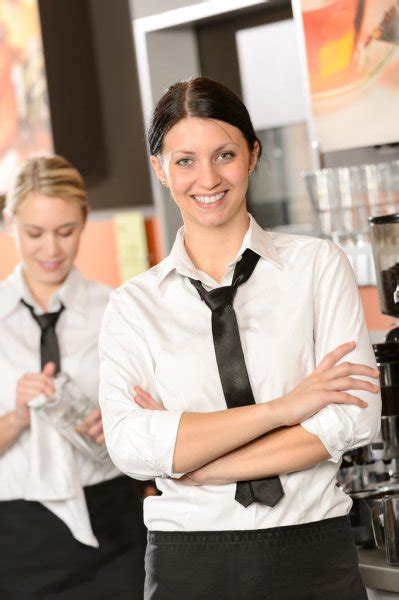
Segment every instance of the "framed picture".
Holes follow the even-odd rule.
[[[306,55],[307,74],[310,90],[313,135],[322,152],[326,152],[398,142],[399,138],[399,2],[395,0],[293,0],[297,5],[297,14],[301,19],[300,28],[302,33]]]
[[[38,4],[38,0],[0,0],[0,195],[5,194],[17,167],[26,158],[35,154],[51,152],[53,147],[47,89],[45,66],[43,52]]]

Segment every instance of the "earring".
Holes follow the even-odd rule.
[[[252,167],[251,167],[248,172],[248,176],[251,176],[254,172],[254,168]]]
[[[166,180],[161,180],[161,183],[163,187],[168,188],[168,186]]]

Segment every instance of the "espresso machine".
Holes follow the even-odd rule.
[[[365,547],[373,547],[376,541],[379,547],[384,546],[384,514],[389,515],[385,519],[385,528],[390,541],[390,553],[387,547],[387,560],[393,564],[399,564],[399,510],[397,520],[395,507],[399,508],[399,329],[395,322],[399,315],[399,213],[369,217],[370,235],[373,252],[380,305],[382,313],[393,317],[393,327],[386,336],[385,342],[373,345],[377,363],[379,368],[382,403],[381,432],[378,439],[366,446],[345,454],[339,474],[339,486],[353,498],[353,505],[351,515],[352,529],[356,544]],[[396,548],[397,552],[391,549]]]

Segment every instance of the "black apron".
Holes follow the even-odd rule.
[[[144,556],[146,541],[146,532],[142,516],[142,503],[138,494],[136,482],[124,476],[84,488],[87,503],[93,530],[99,542],[98,549],[80,543],[74,538],[65,524],[55,515],[38,502],[21,500],[0,502],[0,600],[6,600],[107,600],[115,599],[126,600],[143,600]]]
[[[250,531],[174,532],[149,532],[146,556],[146,567],[145,600],[367,600],[366,592],[359,573],[356,550],[351,534],[349,517],[338,517],[307,524]]]

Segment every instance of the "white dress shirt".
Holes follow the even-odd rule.
[[[348,514],[352,500],[336,486],[336,476],[342,454],[350,449],[367,444],[377,435],[380,423],[380,396],[359,390],[354,393],[370,403],[367,409],[346,405],[330,405],[302,423],[303,428],[318,436],[332,459],[307,469],[280,477],[286,494],[273,509],[257,503],[245,508],[234,500],[236,483],[188,487],[180,484],[172,468],[174,450],[180,417],[184,411],[210,412],[225,409],[226,405],[216,362],[211,329],[211,312],[187,277],[199,279],[208,290],[219,286],[230,285],[235,265],[246,248],[250,248],[261,257],[249,281],[238,288],[234,303],[249,377],[256,402],[266,402],[287,393],[309,374],[327,353],[344,342],[355,340],[358,347],[347,357],[350,361],[376,366],[353,273],[346,257],[340,249],[330,242],[314,238],[264,231],[252,218],[237,258],[228,266],[220,284],[194,267],[185,250],[183,228],[179,231],[170,255],[157,266],[129,281],[113,292],[104,316],[100,339],[100,402],[108,451],[116,465],[127,474],[138,479],[155,478],[162,495],[145,499],[144,509],[145,523],[150,530],[172,531],[257,529],[305,523]],[[139,385],[163,403],[167,411],[154,411],[140,408],[133,401],[133,387]]]
[[[77,270],[73,269],[61,287],[51,300],[48,307],[49,312],[58,311],[61,301],[65,308],[59,318],[56,328],[60,350],[62,371],[67,373],[76,383],[82,393],[92,400],[94,409],[98,404],[98,337],[102,316],[109,297],[110,289],[99,283],[84,280]],[[34,306],[36,314],[40,314],[44,311],[36,304],[26,287],[22,273],[22,266],[18,265],[12,274],[0,283],[0,378],[1,382],[0,405],[0,417],[15,409],[17,380],[27,372],[40,372],[40,329],[27,308],[21,303],[21,299]],[[37,490],[28,489],[29,476],[32,471],[31,458],[31,429],[27,428],[12,446],[0,455],[0,501],[7,500],[26,499]],[[76,482],[78,488],[97,483],[121,475],[109,458],[102,463],[95,462],[71,447],[74,464],[74,471],[80,480]],[[65,511],[61,505],[54,512],[69,524],[62,516]],[[73,518],[77,524],[80,516],[75,512]]]

